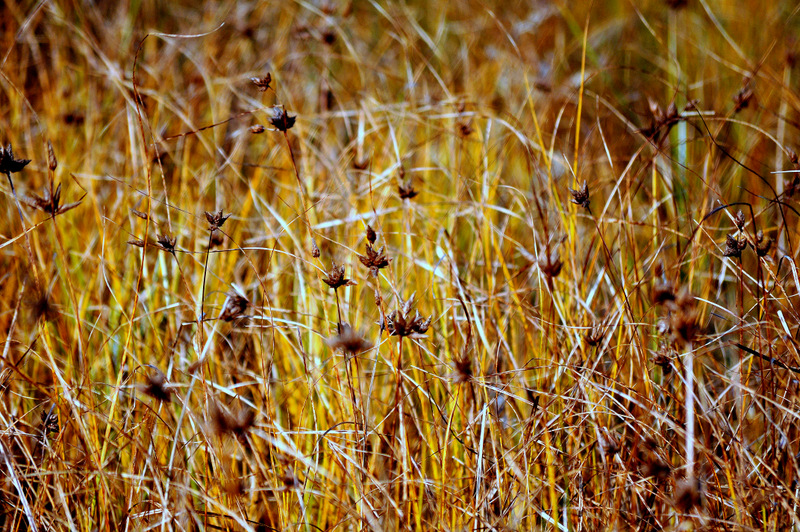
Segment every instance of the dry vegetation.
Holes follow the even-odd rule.
[[[0,167],[3,191],[0,231],[0,470],[0,530],[415,530],[798,529],[800,322],[798,259],[800,216],[798,9],[792,2],[699,0],[536,2],[320,2],[8,0],[0,10]]]

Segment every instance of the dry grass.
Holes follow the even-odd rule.
[[[800,128],[798,8],[790,2],[626,2],[354,2],[351,6],[302,2],[109,2],[8,0],[0,10],[0,130],[4,193],[0,245],[0,321],[3,333],[0,368],[0,530],[417,530],[798,529],[800,312],[797,269],[800,178],[796,144]]]

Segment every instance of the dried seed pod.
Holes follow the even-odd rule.
[[[259,91],[264,92],[268,89],[272,80],[271,74],[267,73],[264,77],[256,77],[250,78],[251,82],[257,87]]]
[[[588,209],[590,205],[589,197],[590,197],[587,181],[585,179],[582,186],[577,189],[569,189],[572,196],[571,202],[584,208]]]
[[[222,310],[219,316],[219,319],[229,322],[242,317],[250,303],[247,298],[235,291],[228,292],[228,294]]]
[[[9,144],[4,148],[0,145],[0,173],[4,173],[8,175],[19,172],[28,164],[30,163],[30,160],[22,159],[15,159],[13,154],[12,145]]]
[[[361,263],[370,270],[370,274],[374,277],[378,277],[379,270],[388,266],[391,260],[385,254],[385,246],[381,248],[377,251],[373,249],[372,245],[369,242],[366,246],[366,254],[363,256],[358,256]]]
[[[726,247],[723,253],[723,256],[737,258],[741,257],[741,253],[747,246],[747,242],[745,238],[738,239],[733,235],[727,235],[726,240]]]
[[[759,230],[756,236],[756,252],[758,257],[762,257],[766,256],[769,252],[771,248],[773,242],[771,238],[763,234],[763,231]]]
[[[742,231],[744,227],[745,221],[745,217],[744,213],[740,210],[738,210],[734,218],[734,222],[739,231]]]
[[[249,129],[252,134],[260,134],[264,132],[265,131],[265,127],[263,125],[259,124],[254,124],[256,125],[252,125]]]
[[[340,349],[351,356],[357,355],[371,348],[372,344],[367,340],[357,331],[347,324],[340,324],[338,328],[339,330],[338,334],[326,340],[326,342],[333,350]]]
[[[355,281],[345,278],[345,269],[344,265],[337,266],[335,262],[334,262],[326,277],[321,280],[335,290],[339,288],[357,284]]]
[[[548,254],[541,255],[538,260],[538,265],[541,272],[551,279],[552,279],[558,276],[562,270],[563,264],[559,257],[559,253],[557,249],[554,249]]]
[[[296,116],[290,116],[282,107],[275,107],[273,110],[273,115],[270,119],[270,123],[278,130],[282,132],[286,132],[294,126],[296,120]]]
[[[56,170],[57,166],[57,161],[52,144],[49,139],[47,142],[47,151],[48,167],[51,172]]]

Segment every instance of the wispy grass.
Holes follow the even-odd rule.
[[[4,332],[0,365],[0,529],[416,530],[798,529],[798,275],[797,271],[800,101],[796,96],[797,8],[790,3],[689,2],[390,3],[156,2],[8,2],[0,13],[0,172],[7,174],[0,246],[0,323]]]

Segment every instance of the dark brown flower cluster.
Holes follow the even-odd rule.
[[[229,322],[242,317],[250,303],[247,298],[235,291],[232,291],[227,294],[227,299],[218,318],[224,321]]]
[[[432,317],[424,318],[420,315],[418,310],[413,311],[415,316],[411,317],[411,311],[413,307],[414,294],[411,297],[400,305],[400,309],[392,312],[386,316],[386,326],[391,336],[396,336],[414,338],[424,338],[431,323]]]
[[[210,426],[213,432],[218,435],[230,434],[240,440],[245,438],[250,428],[254,425],[256,414],[254,410],[247,408],[241,410],[235,414],[231,413],[215,402],[211,402],[209,409],[209,416]]]
[[[175,393],[175,391],[167,381],[166,376],[160,371],[156,371],[156,372],[146,377],[146,383],[140,387],[142,392],[160,402],[168,403],[171,402],[171,395]]]
[[[26,165],[30,163],[30,160],[24,159],[15,159],[13,154],[12,145],[9,144],[4,148],[0,145],[0,172],[10,176],[10,174],[20,172]]]
[[[588,184],[585,179],[581,187],[577,189],[569,189],[572,196],[571,202],[584,208],[589,209],[590,204]]]
[[[40,210],[51,216],[62,214],[80,205],[81,201],[70,203],[66,205],[60,205],[61,191],[61,185],[60,183],[54,192],[51,188],[45,187],[43,196],[34,195],[31,197],[25,197],[21,198],[22,202],[33,208]]]
[[[726,247],[723,253],[724,257],[740,258],[743,250],[747,248],[747,241],[744,237],[738,238],[733,235],[728,234],[726,238]]]
[[[763,234],[763,231],[759,230],[756,235],[756,252],[758,257],[762,257],[766,256],[769,252],[771,248],[773,242],[771,238]]]
[[[338,267],[334,261],[330,270],[328,271],[327,276],[322,279],[325,283],[335,290],[341,287],[356,285],[357,283],[351,279],[345,278],[345,269],[344,265],[338,265]]]
[[[174,255],[175,253],[177,239],[167,234],[159,235],[156,242],[157,247],[158,247],[164,251],[170,253]]]
[[[296,116],[290,116],[282,107],[275,107],[273,110],[273,115],[270,119],[270,123],[278,130],[282,132],[286,132],[294,126],[296,120]]]
[[[380,269],[387,267],[390,263],[390,259],[385,255],[385,245],[376,251],[370,243],[366,243],[366,255],[359,255],[359,259],[362,264],[370,270],[370,274],[374,277],[377,277]]]
[[[259,91],[264,92],[269,89],[272,78],[270,73],[268,73],[262,77],[253,77],[249,80],[257,87]]]
[[[352,328],[349,324],[344,323],[339,325],[339,330],[337,335],[327,339],[326,343],[334,350],[339,349],[352,356],[357,355],[371,348],[372,344],[367,340],[356,330]]]
[[[670,103],[665,112],[661,108],[656,101],[650,100],[649,104],[651,115],[650,126],[645,128],[639,129],[641,133],[654,142],[657,142],[668,134],[671,128],[681,120],[681,117],[674,102]]]
[[[561,260],[557,249],[553,249],[549,254],[543,254],[539,256],[538,263],[539,268],[548,278],[552,279],[558,276],[562,270],[563,264]]]

